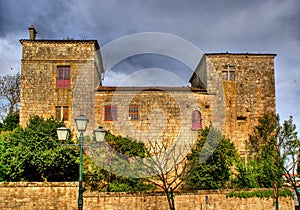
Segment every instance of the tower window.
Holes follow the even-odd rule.
[[[56,106],[56,119],[60,121],[61,120],[68,121],[69,119],[69,113],[68,106]]]
[[[235,81],[235,71],[234,66],[230,65],[225,65],[224,67],[223,65],[222,72],[222,79],[224,80],[231,81]]]
[[[58,66],[57,69],[57,87],[70,87],[70,66]]]
[[[104,106],[104,121],[117,121],[117,106]]]
[[[133,121],[135,120],[139,120],[139,106],[135,105],[130,105],[129,108],[129,119]]]
[[[244,116],[237,116],[237,120],[240,121],[246,121],[247,118]]]
[[[194,110],[196,111],[193,111],[192,116],[192,130],[201,130],[202,128],[202,119],[201,114],[198,110]]]

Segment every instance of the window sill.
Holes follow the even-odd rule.
[[[71,91],[72,90],[71,87],[57,87],[56,86],[55,91],[62,90],[66,90]]]

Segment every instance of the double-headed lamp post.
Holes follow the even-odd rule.
[[[78,210],[82,210],[83,206],[83,191],[84,191],[82,187],[82,176],[83,160],[82,156],[83,152],[84,141],[84,137],[83,133],[85,132],[87,127],[88,119],[82,115],[80,115],[80,116],[74,119],[76,124],[77,129],[80,134],[79,138],[80,154],[79,176],[79,183],[78,206]],[[64,127],[59,127],[61,128],[57,128],[57,133],[59,142],[60,141],[64,141],[68,139],[69,133],[68,129]],[[106,132],[102,127],[97,128],[99,129],[94,130],[94,137],[97,143],[98,142],[103,142]]]

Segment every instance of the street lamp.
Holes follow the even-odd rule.
[[[99,127],[98,129],[94,130],[94,135],[95,141],[100,143],[104,142],[105,138],[104,138],[106,134],[106,130],[103,129],[103,127]]]
[[[57,133],[59,142],[60,141],[64,141],[68,139],[68,135],[69,133],[67,128],[65,127],[59,127],[61,128],[57,128]]]
[[[82,178],[83,158],[82,158],[84,142],[84,138],[83,134],[86,130],[88,121],[88,119],[82,115],[81,115],[73,120],[75,120],[75,121],[78,132],[80,132],[79,140],[80,152],[80,156],[79,175],[79,188],[78,193],[79,191],[78,200],[78,210],[82,210],[83,206],[83,192],[82,183],[83,179]],[[94,130],[94,135],[96,142],[104,142],[104,139],[106,132],[102,127],[97,128],[99,129]],[[57,128],[58,141],[62,141],[67,140],[68,136],[68,129],[64,127],[59,127],[61,128]]]
[[[80,133],[79,141],[80,145],[80,158],[79,175],[79,188],[78,205],[78,210],[82,210],[83,203],[83,199],[82,194],[83,194],[82,183],[82,159],[83,145],[84,139],[83,132],[85,132],[87,127],[88,119],[86,118],[82,115],[78,116],[80,117],[74,119],[77,127],[77,129]]]

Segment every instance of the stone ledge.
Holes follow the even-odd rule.
[[[12,187],[10,188],[21,187],[78,187],[78,182],[0,182],[0,188],[7,188]]]

